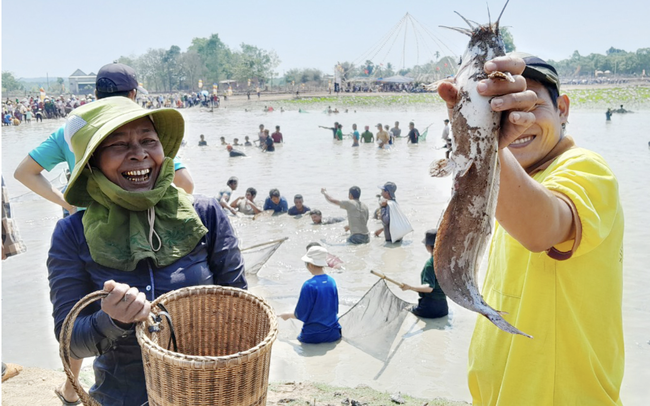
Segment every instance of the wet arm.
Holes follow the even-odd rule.
[[[296,319],[296,317],[294,313],[292,312],[285,312],[287,313],[282,313],[277,316],[281,318],[284,320],[292,319]]]
[[[253,201],[249,200],[247,200],[248,204],[250,205],[253,210],[254,214],[262,213],[263,209],[256,205]]]
[[[575,234],[574,220],[571,209],[567,203],[556,196],[543,186],[532,179],[519,164],[506,147],[498,152],[501,165],[500,186],[496,214],[496,218],[508,233],[530,251],[535,252],[540,252],[573,238]]]
[[[178,188],[185,190],[188,194],[192,194],[194,189],[194,184],[192,176],[187,168],[183,168],[176,171],[173,182]]]
[[[333,204],[338,205],[340,206],[342,202],[333,198],[328,194],[324,188],[323,189],[322,187],[321,192],[325,197],[327,201]]]
[[[76,212],[76,207],[69,204],[64,198],[63,194],[56,188],[43,176],[42,171],[45,169],[39,165],[29,154],[18,166],[14,173],[14,177],[30,189],[42,197],[54,203],[59,205],[72,213]]]
[[[407,284],[403,284],[402,289],[403,290],[411,290],[415,292],[422,293],[429,293],[433,292],[433,288],[428,285],[424,285],[412,286]]]
[[[236,199],[231,203],[230,202],[230,207],[233,207],[231,208],[236,209],[238,207],[239,201],[245,198],[245,197],[241,196],[243,197],[239,197]]]

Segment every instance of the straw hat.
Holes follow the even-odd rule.
[[[322,247],[318,246],[312,246],[307,252],[301,259],[305,262],[310,263],[316,266],[320,267],[324,267],[328,266],[327,261],[327,257],[328,253],[326,249]]]
[[[64,130],[66,143],[74,154],[76,163],[71,175],[67,190],[64,195],[65,199],[71,204],[81,207],[87,207],[93,200],[86,190],[87,180],[87,174],[84,170],[96,148],[114,131],[125,124],[149,115],[152,120],[166,157],[174,158],[180,147],[184,132],[184,121],[181,114],[173,109],[160,109],[153,111],[144,109],[127,97],[108,97],[80,107],[72,111],[68,116]]]

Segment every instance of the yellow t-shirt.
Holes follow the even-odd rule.
[[[474,405],[622,405],[619,395],[624,369],[624,349],[622,323],[622,308],[623,214],[619,199],[617,180],[604,160],[596,153],[580,148],[574,148],[562,154],[547,169],[533,175],[534,179],[553,192],[568,197],[577,211],[582,237],[577,248],[569,260],[554,260],[546,252],[536,253],[528,251],[497,224],[490,249],[488,269],[482,293],[487,303],[497,310],[508,312],[504,317],[511,324],[535,338],[531,339],[501,331],[484,317],[479,315],[469,350],[469,385]],[[574,241],[568,241],[555,247],[560,251],[570,251]]]

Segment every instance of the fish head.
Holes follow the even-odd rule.
[[[497,57],[505,55],[505,44],[499,30],[500,19],[508,3],[508,0],[495,23],[489,22],[488,24],[482,25],[467,19],[463,16],[456,12],[467,24],[470,28],[452,27],[441,26],[444,28],[448,28],[462,33],[469,36],[470,40],[461,60],[460,64],[459,73],[471,66],[477,71],[482,72],[484,63]],[[481,77],[478,79],[485,79]]]

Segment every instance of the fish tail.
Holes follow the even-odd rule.
[[[518,334],[532,339],[533,337],[519,330],[510,324],[504,319],[501,317],[500,312],[495,311],[483,315],[491,321],[495,325],[502,330],[509,333],[514,334]]]

